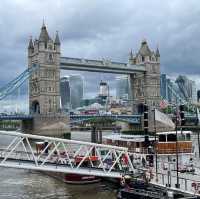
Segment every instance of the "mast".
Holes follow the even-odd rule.
[[[155,114],[156,109],[154,107],[154,133],[155,147],[155,156],[156,166],[155,164],[156,168],[156,183],[158,180],[158,169],[157,154],[157,136],[156,121],[156,112]]]

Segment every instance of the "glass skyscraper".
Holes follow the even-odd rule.
[[[61,102],[61,109],[66,112],[70,109],[70,88],[69,77],[62,77],[60,81],[60,86]]]
[[[84,90],[83,86],[84,82],[83,81],[83,77],[80,75],[70,75],[61,78],[60,86],[61,98],[61,102],[62,110],[67,111],[70,109],[74,109],[81,106],[81,102],[83,98],[83,94]]]
[[[175,82],[172,80],[168,78],[166,78],[166,74],[161,74],[160,81],[161,96],[162,98],[167,100],[170,103],[176,103],[177,100],[175,95],[172,93],[174,92],[175,93],[179,96],[186,101],[189,101],[196,102],[197,98],[196,84],[195,81],[190,80],[185,76],[181,76],[183,75],[178,76]],[[173,90],[173,92],[171,91]]]
[[[71,108],[74,109],[81,106],[81,102],[83,98],[84,90],[83,86],[84,82],[83,81],[83,77],[80,75],[71,75],[69,76],[70,90],[70,94]]]
[[[124,99],[128,100],[130,96],[129,97],[130,93],[129,80],[127,75],[124,75],[116,77],[116,95],[117,99]]]

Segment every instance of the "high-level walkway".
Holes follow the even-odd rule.
[[[108,60],[94,60],[77,58],[63,57],[61,57],[60,62],[60,69],[65,70],[76,70],[81,71],[100,72],[108,73],[125,74],[134,74],[140,72],[145,72],[146,70],[144,65],[130,65],[126,63],[115,62]]]

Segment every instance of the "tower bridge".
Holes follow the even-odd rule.
[[[53,40],[48,33],[46,26],[43,23],[39,37],[33,41],[31,37],[28,46],[28,68],[24,75],[19,76],[15,81],[12,81],[1,91],[2,95],[1,99],[11,93],[15,88],[19,87],[26,77],[29,81],[29,112],[33,117],[32,122],[24,119],[22,123],[23,129],[34,134],[55,135],[62,135],[63,132],[70,131],[69,126],[70,118],[60,112],[60,70],[76,70],[96,72],[118,73],[129,75],[130,84],[132,96],[132,106],[133,114],[136,114],[141,111],[142,104],[146,103],[151,109],[159,106],[160,100],[160,54],[158,48],[155,51],[150,49],[146,40],[143,40],[139,49],[135,54],[131,51],[128,58],[127,63],[123,63],[106,60],[93,60],[81,58],[71,58],[63,56],[61,58],[61,43],[57,32]],[[33,66],[37,66],[37,70],[32,70]]]
[[[59,111],[59,100],[60,92],[59,88],[60,76],[60,69],[65,70],[83,70],[95,72],[105,72],[126,74],[130,75],[130,79],[135,111],[136,113],[137,105],[140,103],[146,102],[150,106],[158,106],[160,99],[160,57],[159,50],[154,51],[150,50],[146,40],[142,41],[139,51],[134,55],[131,50],[129,57],[128,63],[122,63],[105,60],[94,60],[78,58],[61,57],[61,43],[57,32],[54,41],[49,35],[46,26],[43,24],[39,38],[33,41],[30,38],[28,49],[28,64],[30,68],[34,64],[39,64],[39,69],[32,74],[29,80],[30,94],[29,100],[30,104],[30,112],[37,112],[41,114],[54,112],[54,113]]]

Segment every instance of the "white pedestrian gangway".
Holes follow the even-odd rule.
[[[123,147],[119,147],[100,144],[71,140],[49,137],[34,135],[18,133],[19,132],[0,132],[1,140],[5,140],[8,142],[5,144],[0,146],[0,167],[6,167],[17,168],[44,171],[59,172],[86,175],[93,175],[102,177],[106,177],[119,178],[127,172],[134,173],[134,168],[127,151],[129,149]],[[39,148],[35,146],[43,146],[43,148]]]

